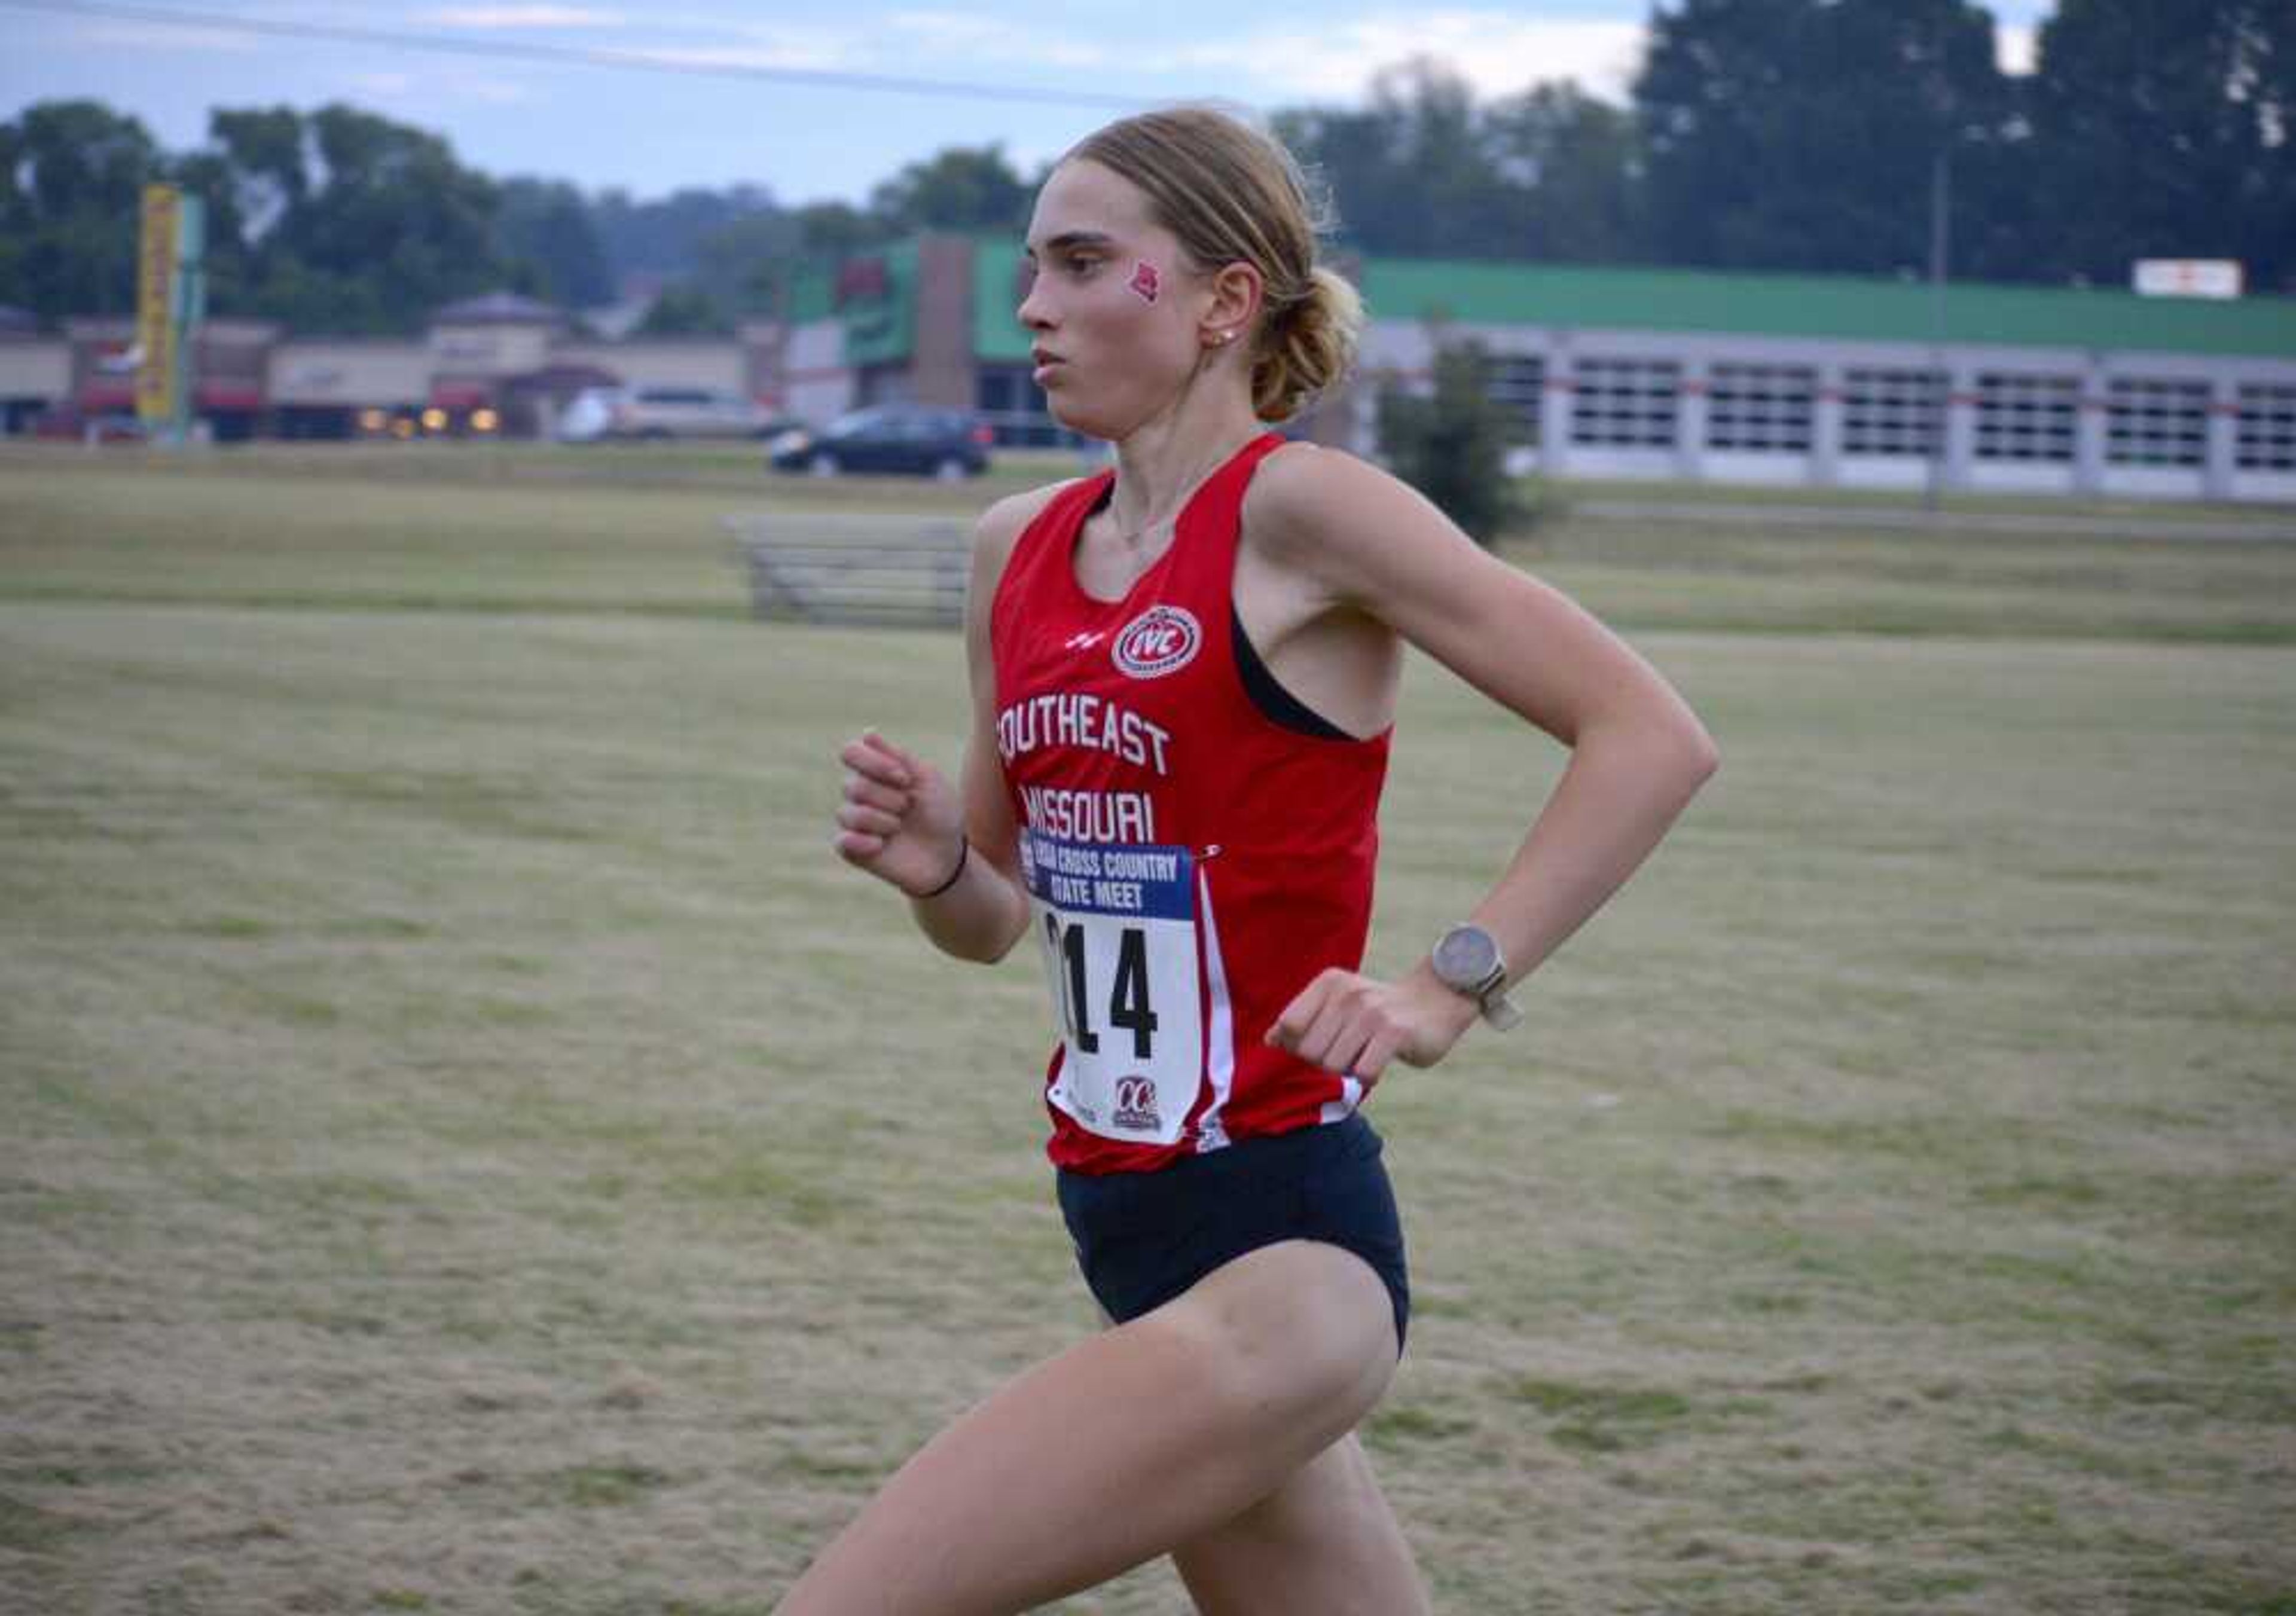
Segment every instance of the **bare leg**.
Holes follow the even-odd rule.
[[[1174,1550],[1172,1557],[1201,1616],[1269,1616],[1270,1612],[1314,1612],[1318,1616],[1424,1616],[1431,1610],[1423,1583],[1357,1438],[1350,1432],[1239,1516]]]
[[[1382,1394],[1395,1367],[1392,1317],[1386,1291],[1361,1259],[1331,1245],[1296,1240],[1259,1250],[1224,1267],[1170,1304],[1034,1367],[958,1420],[906,1464],[785,1596],[777,1616],[1005,1616],[1099,1582],[1232,1520],[1353,1427]]]

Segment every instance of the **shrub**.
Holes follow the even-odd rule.
[[[1438,338],[1431,395],[1421,397],[1390,382],[1378,394],[1377,427],[1381,448],[1393,472],[1424,495],[1479,544],[1489,546],[1507,528],[1523,526],[1535,515],[1506,470],[1507,451],[1525,438],[1516,412],[1489,395],[1488,358],[1479,342],[1446,342]]]

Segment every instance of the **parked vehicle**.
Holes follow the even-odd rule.
[[[578,392],[561,414],[555,434],[563,442],[587,442],[611,439],[647,440],[766,438],[786,428],[791,423],[742,396],[701,388],[644,386],[586,388]]]
[[[994,431],[963,411],[914,405],[883,405],[850,412],[818,431],[802,429],[783,433],[773,441],[768,462],[775,470],[826,476],[846,472],[927,475],[951,481],[988,471]]]

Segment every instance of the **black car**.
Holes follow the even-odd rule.
[[[850,412],[818,431],[800,429],[773,440],[768,462],[775,470],[830,475],[846,472],[918,474],[952,480],[988,471],[993,431],[962,411],[908,405],[885,405]]]

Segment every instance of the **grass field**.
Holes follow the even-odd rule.
[[[810,1550],[940,1421],[1094,1322],[1052,1207],[1036,1092],[1049,1020],[1033,960],[985,971],[942,961],[825,849],[838,740],[873,721],[948,758],[963,717],[954,637],[755,626],[714,522],[766,501],[957,511],[986,492],[767,483],[713,459],[570,459],[275,455],[193,462],[0,455],[0,1612],[172,1613],[427,1611],[716,1616],[762,1613]],[[1725,769],[1639,881],[1530,985],[1524,1028],[1384,1084],[1373,1103],[1408,1218],[1419,1304],[1410,1355],[1367,1440],[1447,1612],[2296,1612],[2296,547],[1603,527],[1562,522],[1509,550],[1613,617],[1683,687],[1723,742]],[[1398,967],[1496,872],[1562,759],[1423,660],[1411,675],[1389,794],[1374,964]],[[1181,1612],[1177,1584],[1149,1567],[1064,1612]]]

